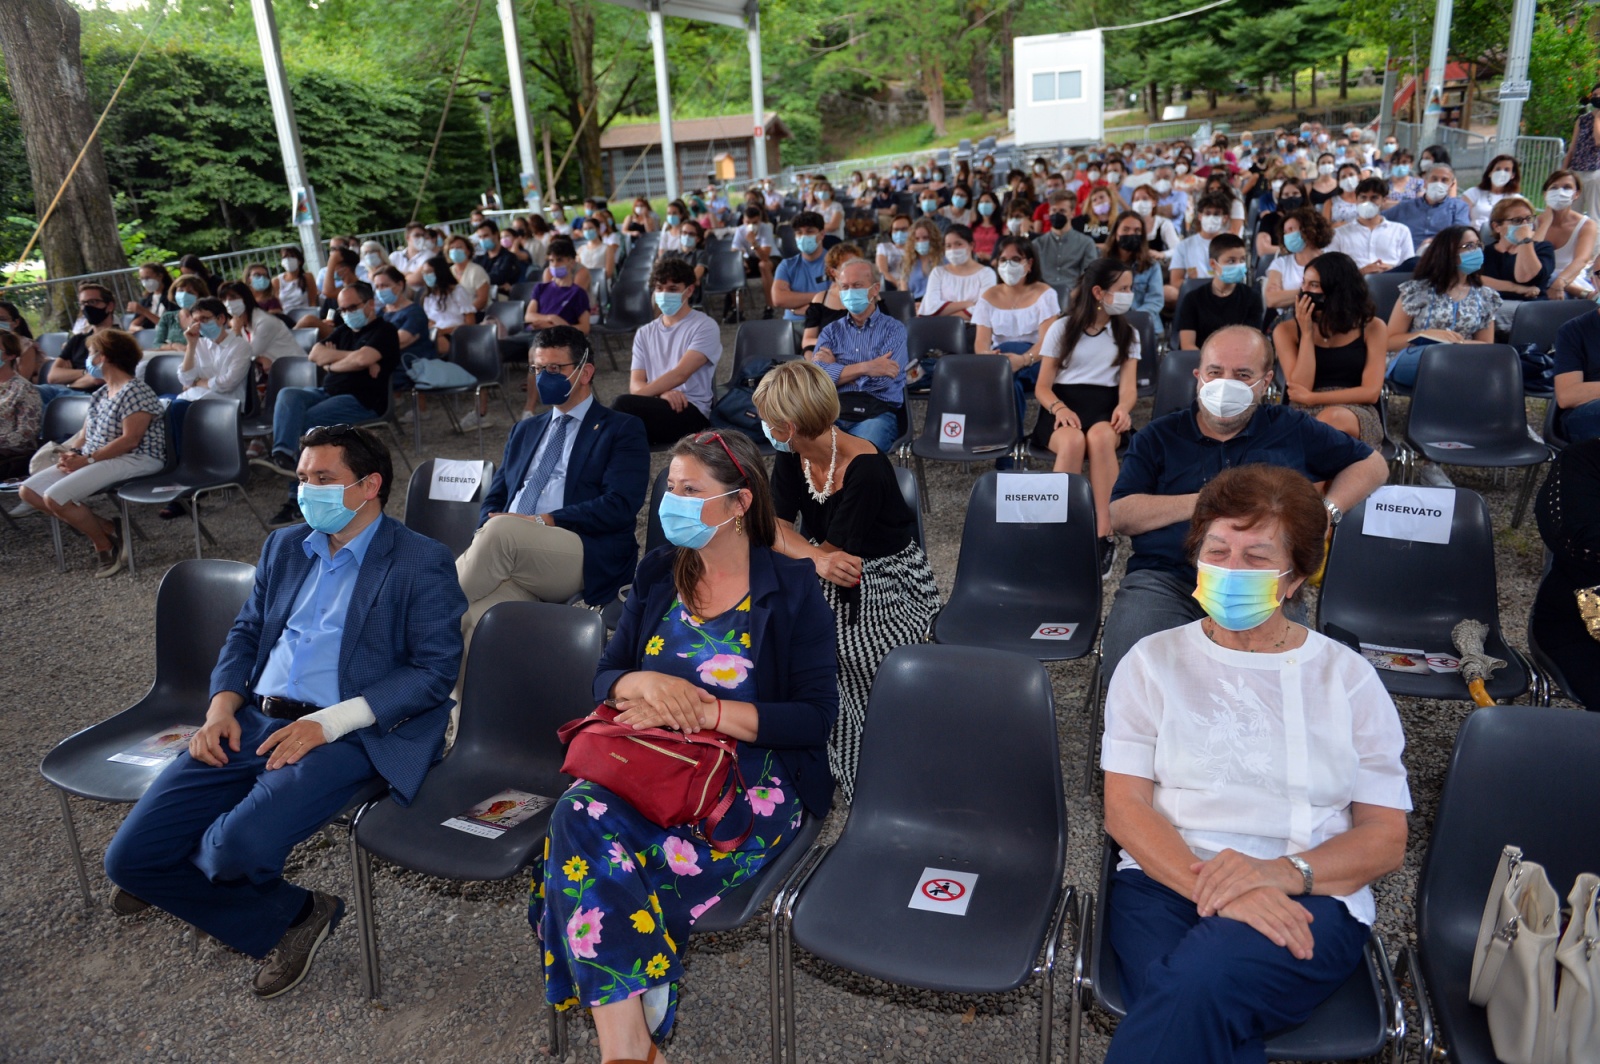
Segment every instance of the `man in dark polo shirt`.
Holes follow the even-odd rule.
[[[399,365],[399,339],[396,327],[378,315],[371,284],[353,280],[338,292],[339,323],[330,335],[312,347],[309,359],[325,371],[321,386],[284,388],[277,394],[273,419],[273,447],[270,459],[256,461],[290,479],[290,498],[274,519],[276,525],[291,524],[301,519],[295,498],[299,440],[309,428],[345,423],[358,424],[381,416],[387,408],[391,374]]]
[[[1295,469],[1315,482],[1327,482],[1325,501],[1332,524],[1388,479],[1385,460],[1358,440],[1285,405],[1259,405],[1272,376],[1273,349],[1263,334],[1255,328],[1236,324],[1216,331],[1204,344],[1196,374],[1202,387],[1195,407],[1157,418],[1133,437],[1112,493],[1111,521],[1114,532],[1132,537],[1133,552],[1104,628],[1102,652],[1105,677],[1109,677],[1127,651],[1143,637],[1201,619],[1205,613],[1193,596],[1197,572],[1182,548],[1200,489],[1224,469],[1260,462]]]

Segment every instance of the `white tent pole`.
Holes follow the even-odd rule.
[[[679,198],[680,194],[675,147],[673,139],[670,89],[665,48],[664,27],[659,0],[650,0],[648,15],[651,40],[653,49],[661,139],[661,149],[668,201]]]
[[[522,69],[523,61],[517,29],[513,0],[498,0],[498,8],[506,53],[509,92],[513,106],[520,158],[520,181],[526,204],[531,211],[538,212],[541,207],[534,137],[529,115]]]
[[[1496,150],[1497,154],[1516,154],[1516,142],[1519,136],[1523,101],[1529,98],[1531,86],[1526,83],[1535,15],[1535,0],[1516,0],[1512,17],[1507,62],[1501,88]]]
[[[750,0],[747,32],[751,74],[751,94],[754,128],[751,142],[751,173],[754,178],[760,179],[768,177],[767,137],[768,132],[765,128],[765,116],[759,10],[756,0]]]
[[[298,223],[302,247],[304,267],[314,273],[322,268],[323,260],[318,221],[314,206],[314,196],[306,176],[295,114],[283,64],[278,31],[271,0],[251,0],[264,67],[264,73],[283,159],[285,177],[292,200],[298,190],[305,190],[312,209],[310,217]]]
[[[1448,60],[1450,25],[1453,14],[1453,0],[1437,0],[1423,119],[1417,151],[1434,143],[1443,108],[1442,93]],[[1465,120],[1470,121],[1470,116],[1464,116]]]

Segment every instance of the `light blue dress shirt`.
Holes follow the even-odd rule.
[[[593,393],[564,415],[572,419],[568,425],[562,454],[551,473],[533,513],[550,515],[563,507],[565,482],[567,478],[571,454],[582,422],[594,400]],[[563,416],[559,409],[553,409],[551,423],[530,460],[524,482],[512,500],[508,512],[521,513],[518,504],[529,485],[529,481],[539,468],[541,457],[551,442],[555,428],[554,417]]]
[[[824,326],[819,333],[816,346],[831,350],[835,362],[818,364],[841,391],[863,391],[893,405],[903,405],[906,370],[908,366],[907,331],[902,323],[875,306],[864,324],[859,325],[848,315]],[[879,358],[890,353],[901,369],[895,377],[859,376],[840,386],[840,376],[845,366]]]
[[[374,521],[347,546],[331,555],[328,534],[313,531],[303,543],[303,549],[314,561],[297,596],[283,632],[273,648],[254,691],[258,697],[277,696],[326,708],[341,701],[338,670],[346,614],[364,556],[381,521]]]

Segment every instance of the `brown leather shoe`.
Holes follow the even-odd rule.
[[[110,907],[117,916],[130,917],[138,915],[151,907],[150,903],[133,895],[120,887],[115,887],[110,898]]]
[[[303,923],[290,928],[258,970],[253,983],[253,991],[261,1000],[270,999],[287,992],[304,980],[321,945],[341,920],[344,913],[344,904],[339,897],[315,891],[313,912]]]

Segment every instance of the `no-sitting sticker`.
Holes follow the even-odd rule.
[[[960,916],[966,914],[979,874],[934,868],[924,868],[907,907]]]

